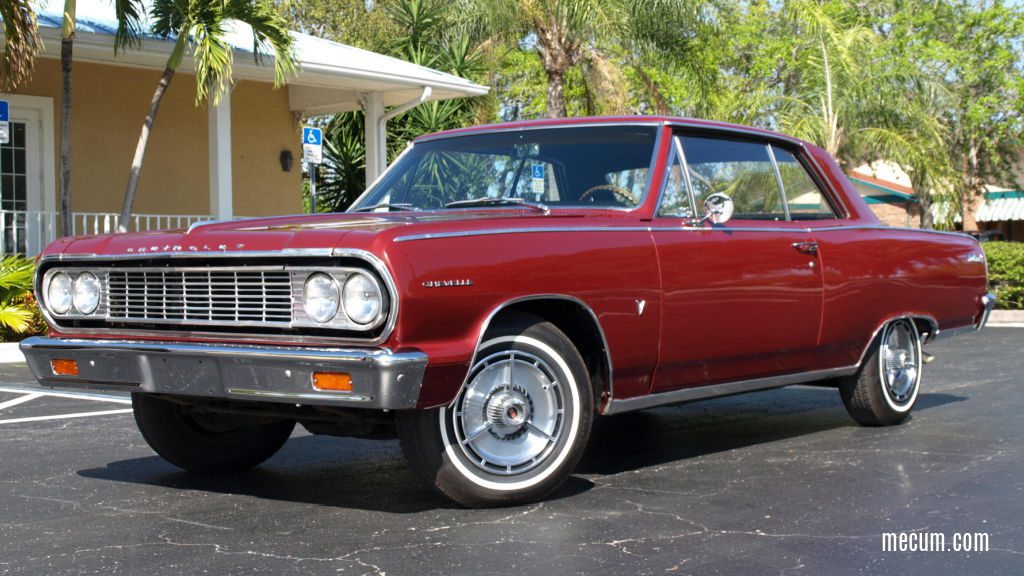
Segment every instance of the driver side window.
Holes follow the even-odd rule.
[[[694,192],[696,206],[702,206],[705,198],[713,193],[726,193],[735,203],[735,219],[785,220],[787,216],[783,198],[767,144],[734,140],[689,136],[682,136],[681,140],[685,153],[689,179]]]

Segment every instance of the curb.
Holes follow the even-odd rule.
[[[993,326],[1011,324],[1024,324],[1024,310],[993,310],[989,318],[988,325]]]
[[[25,362],[25,358],[19,348],[19,342],[13,342],[11,343],[0,343],[0,364],[23,363]]]

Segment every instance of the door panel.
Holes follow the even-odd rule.
[[[660,360],[654,383],[656,391],[800,371],[808,368],[818,337],[822,307],[822,279],[817,256],[803,253],[793,245],[813,241],[809,233],[799,228],[740,228],[734,223],[701,229],[683,228],[680,221],[660,220],[653,233],[661,267],[663,303]]]
[[[798,222],[792,222],[774,148],[765,142],[685,135],[676,136],[659,208],[652,230],[659,261],[663,295],[661,345],[653,389],[666,390],[808,370],[818,341],[823,299],[823,279],[814,237]],[[721,226],[694,219],[703,213],[702,204],[710,194],[727,194],[735,204],[735,218]]]

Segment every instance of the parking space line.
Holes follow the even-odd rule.
[[[112,410],[55,415],[17,418],[11,419],[0,420],[0,424],[5,424],[31,422],[73,418],[131,413],[132,409],[117,409]]]
[[[108,395],[93,393],[60,392],[18,387],[0,387],[0,392],[20,394],[33,394],[53,397],[88,400],[103,402],[107,402],[130,405],[132,400],[119,396]]]
[[[0,410],[15,406],[32,400],[44,395],[40,393],[31,393],[2,403],[0,403]]]

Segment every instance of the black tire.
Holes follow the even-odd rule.
[[[872,343],[864,361],[856,375],[840,380],[839,390],[847,411],[854,420],[864,426],[886,426],[900,424],[908,417],[917,399],[923,374],[922,348],[919,334],[913,322],[907,319],[899,319],[886,324]]]
[[[174,465],[189,471],[204,473],[223,473],[244,470],[258,465],[274,455],[288,439],[295,425],[294,421],[286,420],[255,424],[243,417],[211,414],[191,415],[185,406],[146,394],[131,394],[135,420],[144,439],[157,454]]]
[[[506,318],[486,333],[466,384],[450,406],[398,414],[398,433],[405,456],[416,473],[441,494],[466,507],[490,507],[520,505],[541,500],[561,485],[575,468],[587,445],[594,414],[594,402],[589,375],[581,356],[570,340],[554,325],[530,314]]]

